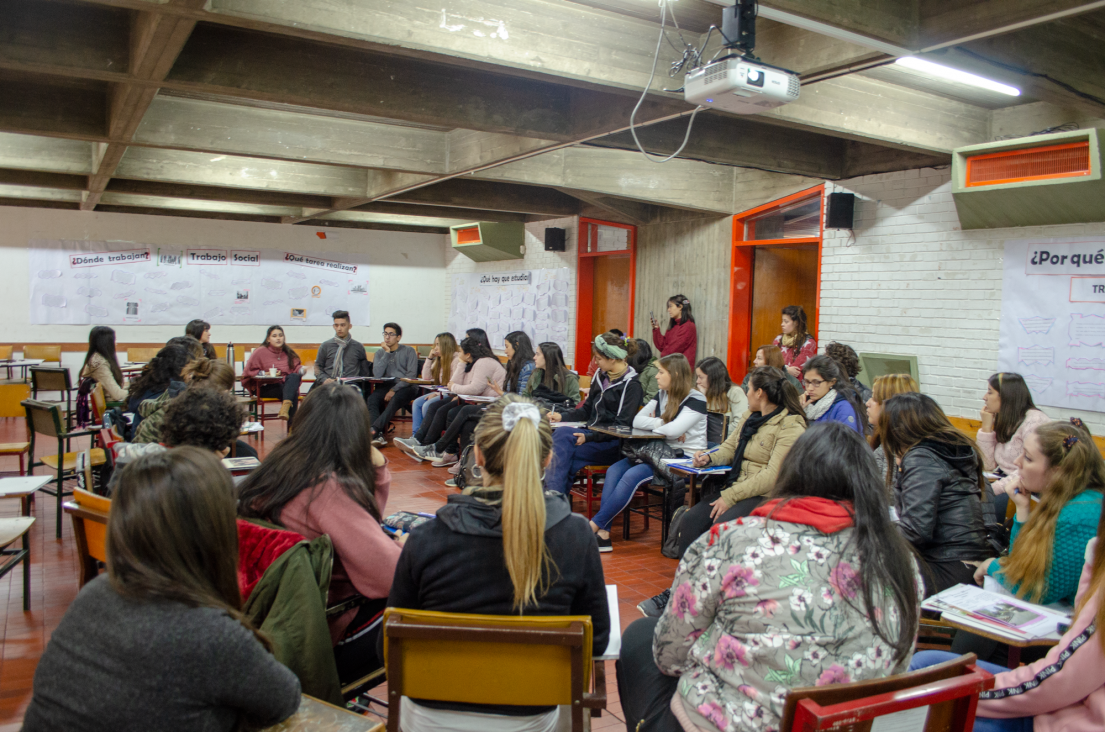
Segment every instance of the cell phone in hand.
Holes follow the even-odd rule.
[[[650,318],[651,322],[655,323],[657,322],[653,311],[650,310]]]

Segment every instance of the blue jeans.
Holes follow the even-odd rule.
[[[582,445],[576,446],[574,434],[578,433],[591,434],[587,429],[573,428],[554,428],[553,449],[553,459],[546,473],[546,489],[568,494],[572,480],[578,471],[587,465],[610,465],[621,459],[620,440],[613,440],[601,442],[586,442]]]
[[[622,459],[609,467],[605,477],[600,509],[591,520],[602,530],[608,531],[613,519],[628,506],[638,486],[653,479],[653,470],[648,464],[631,465],[630,459]]]
[[[412,435],[417,432],[424,418],[426,410],[433,399],[439,398],[438,394],[431,392],[418,397],[413,401],[411,406],[412,422]]]
[[[1027,717],[1004,719],[987,718],[976,716],[973,732],[1033,732],[1033,717]],[[957,658],[959,654],[943,651],[929,651],[919,651],[914,655],[908,670],[913,671]],[[983,661],[976,661],[977,666],[995,675],[1008,671],[1010,669]]]

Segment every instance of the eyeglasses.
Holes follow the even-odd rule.
[[[804,379],[802,382],[803,385],[808,388],[818,388],[827,381],[822,380],[812,380]]]
[[[383,332],[383,336],[386,337],[397,337],[398,334],[394,332],[384,331]]]

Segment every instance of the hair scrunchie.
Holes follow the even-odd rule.
[[[505,431],[511,432],[521,419],[528,419],[533,423],[535,427],[539,427],[541,419],[540,412],[536,405],[528,402],[512,402],[503,409],[502,416],[502,423]]]

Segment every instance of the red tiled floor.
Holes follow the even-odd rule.
[[[0,655],[0,732],[17,731],[30,698],[35,665],[52,632],[77,593],[77,566],[71,522],[64,519],[62,540],[54,539],[54,498],[39,493],[32,512],[38,518],[31,532],[31,610],[25,614],[22,609],[22,566],[0,580],[0,638],[4,639]],[[660,556],[660,522],[653,521],[645,532],[641,516],[633,516],[631,540],[623,541],[620,520],[613,525],[614,552],[601,555],[608,584],[618,584],[620,618],[623,629],[640,616],[635,604],[669,586],[678,562]],[[454,490],[443,486],[448,471],[430,467],[428,463],[418,463],[390,446],[383,451],[391,461],[393,477],[387,510],[434,511]],[[592,722],[595,730],[622,728],[622,715],[618,698],[613,662],[607,662],[608,711]],[[284,424],[272,421],[266,422],[266,440],[253,442],[262,456],[284,436]],[[25,439],[23,420],[0,418],[0,442]],[[19,515],[19,501],[4,500],[0,502],[0,516]],[[15,458],[0,458],[0,470],[14,475],[19,466]],[[409,423],[398,423],[398,437],[409,434]],[[371,692],[378,698],[386,698],[385,687]],[[35,472],[47,474],[42,467]]]

